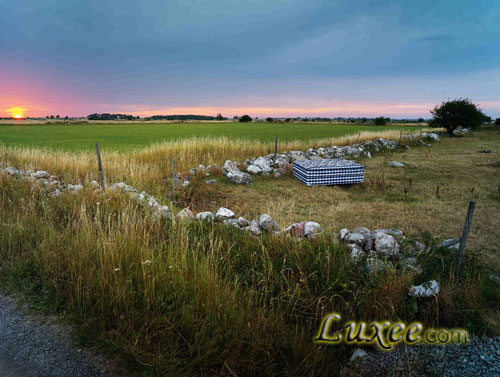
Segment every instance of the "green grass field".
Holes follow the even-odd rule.
[[[99,142],[102,149],[118,151],[126,151],[163,141],[184,139],[194,137],[218,137],[239,138],[270,142],[274,141],[277,134],[280,141],[304,140],[336,137],[352,134],[356,134],[361,131],[406,130],[415,129],[415,127],[358,125],[344,124],[312,123],[250,123],[225,122],[221,123],[127,123],[121,124],[113,123],[105,124],[93,123],[89,124],[33,125],[28,124],[10,125],[0,125],[0,143],[9,146],[17,146],[58,149],[69,151],[82,151],[93,149],[94,142]]]

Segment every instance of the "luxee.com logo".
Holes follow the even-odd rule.
[[[332,331],[333,323],[341,320],[340,314],[336,313],[330,313],[323,320],[319,329],[318,335],[314,338],[314,342],[322,344],[328,344],[335,345],[343,342],[349,344],[374,344],[384,350],[391,350],[397,344],[401,342],[411,345],[421,342],[429,344],[468,343],[469,339],[468,331],[461,329],[436,329],[430,328],[424,330],[424,326],[418,322],[414,322],[408,325],[402,322],[380,321],[370,322],[372,323],[349,321],[340,330]]]

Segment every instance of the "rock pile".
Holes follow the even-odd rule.
[[[377,138],[377,139],[365,141],[361,143],[348,146],[333,146],[315,149],[311,148],[306,151],[286,151],[276,155],[272,154],[267,155],[245,160],[244,164],[227,160],[222,168],[223,175],[227,177],[229,181],[238,184],[251,184],[252,180],[249,174],[256,175],[268,175],[273,174],[275,178],[280,178],[290,167],[293,162],[299,160],[309,160],[357,158],[363,157],[372,158],[372,152],[377,152],[385,150],[393,150],[400,146],[408,149],[408,146],[391,139]],[[434,133],[423,133],[404,136],[412,140],[417,138],[435,141],[439,141],[439,136]],[[242,165],[246,166],[245,173],[239,170]],[[426,146],[430,145],[421,140]],[[398,165],[397,167],[405,166]]]
[[[351,233],[348,229],[341,229],[338,236],[339,240],[350,248],[350,258],[353,263],[358,263],[363,264],[364,269],[369,273],[377,272],[394,263],[398,263],[400,267],[409,270],[419,273],[421,270],[417,263],[416,255],[425,250],[425,245],[418,243],[406,253],[402,253],[400,243],[405,237],[402,231],[397,229],[377,229],[372,232],[368,229],[363,227],[355,228]],[[437,281],[433,280],[417,286],[410,286],[408,295],[424,298],[434,296],[439,293],[439,285]]]
[[[253,184],[252,177],[247,173],[241,172],[238,167],[237,163],[227,160],[222,167],[222,171],[229,181],[236,184]]]
[[[388,165],[390,167],[400,168],[401,167],[405,167],[405,164],[397,161],[391,161],[393,162],[389,162]]]
[[[216,222],[242,230],[256,236],[259,236],[266,233],[271,233],[276,235],[283,234],[287,234],[295,238],[313,238],[323,232],[321,225],[315,222],[310,221],[306,221],[294,224],[282,230],[276,222],[267,214],[263,214],[258,218],[249,220],[244,217],[236,217],[235,213],[231,210],[224,207],[220,207],[215,214],[209,211],[200,212],[195,216],[187,207],[178,213],[176,217],[179,219],[191,221],[195,219],[206,222]]]
[[[74,185],[69,183],[65,184],[56,176],[51,175],[45,171],[19,170],[13,167],[7,167],[0,170],[1,173],[13,176],[19,179],[30,181],[33,184],[48,188],[52,197],[59,197],[67,193],[75,194],[84,189],[84,185],[78,184]],[[120,191],[129,194],[132,199],[140,201],[149,207],[153,214],[165,217],[169,215],[170,211],[169,207],[165,205],[161,205],[157,199],[143,191],[139,193],[135,188],[123,182],[119,182],[110,186],[108,190],[115,191]],[[101,189],[97,181],[92,181],[90,186],[97,192]]]

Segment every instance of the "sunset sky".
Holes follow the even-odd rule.
[[[20,110],[24,116],[68,115],[81,116],[96,112],[124,113],[143,116],[158,114],[199,114],[214,115],[218,112],[230,117],[247,113],[253,116],[351,116],[430,117],[429,110],[436,104],[449,98],[466,97],[479,104],[488,116],[500,117],[500,2],[492,0],[377,1],[373,0],[104,0],[97,1],[59,0],[3,0],[0,4],[0,116],[15,116]]]

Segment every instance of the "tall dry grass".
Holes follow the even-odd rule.
[[[484,277],[474,256],[466,254],[460,287],[452,281],[452,255],[442,250],[422,256],[423,275],[417,277],[396,265],[390,266],[379,274],[367,275],[361,266],[349,262],[348,252],[328,235],[309,242],[298,243],[287,237],[264,236],[257,238],[231,228],[198,223],[172,222],[150,216],[146,208],[119,193],[98,194],[89,189],[75,195],[52,198],[47,192],[10,177],[0,176],[0,287],[31,295],[51,308],[67,313],[82,326],[90,337],[104,342],[135,362],[136,367],[156,376],[202,375],[283,376],[305,376],[336,375],[352,350],[348,346],[328,347],[315,345],[312,341],[323,316],[330,311],[341,312],[344,318],[355,320],[392,319],[409,320],[420,319],[433,326],[448,325],[457,327],[472,323],[477,331],[481,330],[481,320],[495,301],[484,293]],[[446,295],[430,300],[417,312],[413,312],[415,302],[407,296],[405,287],[431,279],[438,279]],[[476,294],[472,298],[462,293],[473,289]]]
[[[133,185],[144,188],[163,182],[172,175],[172,160],[175,159],[176,172],[184,172],[200,164],[209,165],[221,165],[228,159],[240,161],[274,152],[274,143],[266,143],[253,140],[221,138],[194,138],[156,144],[124,153],[109,151],[101,151],[102,158],[106,179],[110,182],[125,181]],[[54,150],[19,147],[9,147],[0,145],[0,158],[4,160],[4,164],[10,164],[22,169],[45,170],[61,177],[71,183],[84,183],[97,180],[98,174],[95,152],[76,153]],[[332,138],[288,141],[279,144],[277,151],[306,150],[311,147],[339,146],[353,144],[358,140],[358,135],[347,135],[340,137]],[[393,130],[376,132],[360,132],[359,142],[380,137],[398,140],[401,132]]]

